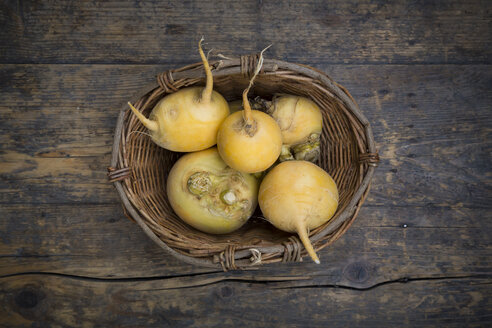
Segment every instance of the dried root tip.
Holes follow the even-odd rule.
[[[251,105],[251,106],[253,109],[265,112],[271,107],[272,102],[258,96],[251,100],[250,99]]]
[[[197,172],[190,176],[187,182],[187,186],[189,191],[193,194],[198,196],[202,196],[203,194],[208,193],[211,186],[212,186],[212,182],[207,172]]]
[[[135,115],[146,128],[151,131],[156,131],[158,130],[158,126],[157,122],[154,121],[147,118],[139,111],[129,102],[128,103],[128,104]]]
[[[209,63],[207,57],[204,53],[203,49],[202,48],[202,43],[204,40],[203,36],[199,42],[199,51],[203,64],[206,76],[206,85],[203,91],[202,92],[201,98],[201,102],[208,102],[211,100],[213,89],[213,77]]]
[[[305,227],[303,222],[298,224],[298,227],[297,232],[300,238],[300,239],[309,255],[316,264],[320,264],[320,261],[312,245],[308,235],[306,227]]]
[[[312,134],[307,141],[301,144],[296,145],[291,148],[296,160],[304,160],[314,162],[318,160],[320,153],[320,141],[319,134]]]
[[[252,137],[256,134],[257,130],[257,125],[255,121],[253,120],[251,123],[245,122],[246,123],[244,126],[244,131],[251,137]]]
[[[220,198],[225,204],[230,205],[234,204],[237,200],[237,198],[235,194],[232,190],[226,190],[228,191],[223,191],[220,196]]]

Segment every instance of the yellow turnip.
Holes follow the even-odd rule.
[[[281,161],[294,159],[314,161],[319,157],[320,147],[320,138],[322,127],[322,115],[318,106],[310,99],[303,97],[291,95],[280,95],[272,100],[267,111],[277,122],[282,132],[282,137],[284,145],[280,159]]]
[[[184,155],[175,163],[170,172],[167,182],[167,192],[170,203],[177,215],[185,222],[197,229],[207,233],[218,234],[228,233],[241,227],[249,218],[255,209],[257,204],[258,180],[252,175],[239,172],[227,166],[218,154],[217,149],[214,147],[209,149]]]
[[[243,110],[234,113],[225,119],[219,129],[217,137],[217,146],[220,154],[224,161],[231,167],[239,171],[249,173],[254,173],[263,171],[270,167],[277,159],[280,154],[282,143],[282,137],[280,129],[278,125],[272,117],[258,110],[252,110],[249,102],[247,96],[255,78],[260,70],[264,59],[261,54],[256,71],[248,87],[243,93]]]
[[[339,197],[336,184],[329,174],[311,162],[294,160],[281,163],[274,167],[264,178],[260,186],[258,197],[260,207],[265,218],[276,227],[281,230],[298,234],[308,253],[315,262],[319,264],[319,259],[314,250],[308,235],[310,230],[317,228],[331,219],[337,209]]]
[[[218,127],[229,114],[229,107],[227,101],[217,92],[213,90],[213,78],[208,61],[201,47],[202,39],[199,43],[199,50],[206,74],[206,87],[191,87],[182,89],[165,97],[156,104],[148,119],[129,103],[133,112],[149,131],[152,140],[158,145],[169,150],[183,152],[188,152],[206,149],[216,144]]]

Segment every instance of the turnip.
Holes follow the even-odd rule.
[[[204,67],[206,75],[206,87],[194,87],[184,88],[165,97],[156,104],[148,119],[129,103],[132,110],[137,117],[148,130],[153,141],[158,145],[169,150],[181,152],[188,152],[206,149],[216,144],[218,127],[229,114],[229,107],[227,101],[217,92],[213,90],[213,78],[209,64],[201,45],[203,38],[199,41],[199,51]]]
[[[331,219],[337,208],[339,198],[336,184],[329,174],[311,162],[294,160],[281,163],[274,167],[264,178],[260,186],[258,198],[259,204],[263,214],[267,220],[280,230],[291,232],[296,232],[313,261],[319,264],[319,259],[315,252],[308,236],[309,231],[320,226]]]
[[[177,215],[184,221],[195,228],[204,232],[215,234],[224,234],[235,230],[242,226],[249,218],[255,209],[257,204],[258,180],[252,175],[239,172],[227,166],[218,154],[217,149],[215,147],[205,150],[186,154],[175,163],[170,172],[167,182],[167,192],[170,203]]]
[[[263,171],[270,167],[277,159],[280,154],[282,143],[282,137],[280,129],[274,119],[267,114],[257,110],[252,110],[248,100],[247,95],[253,83],[261,68],[263,61],[263,57],[261,54],[256,71],[250,82],[249,86],[243,93],[243,110],[234,113],[225,119],[219,129],[217,137],[217,145],[219,153],[227,165],[239,171],[249,173],[254,173]]]
[[[322,115],[318,106],[310,99],[303,97],[291,95],[282,95],[274,98],[266,111],[277,121],[282,133],[283,144],[282,154],[280,157],[280,161],[290,160],[294,159],[301,160],[316,161],[319,156],[320,150],[320,138],[322,127]]]

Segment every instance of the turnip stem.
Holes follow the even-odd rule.
[[[202,43],[204,40],[203,36],[199,42],[199,51],[203,64],[206,75],[206,85],[203,91],[202,92],[200,101],[204,103],[209,103],[212,97],[213,87],[213,77],[209,63],[207,57],[206,57],[202,48]]]
[[[144,126],[149,130],[152,131],[157,131],[158,129],[158,125],[156,121],[151,120],[147,118],[139,111],[129,102],[128,103],[128,104],[133,112]]]
[[[297,228],[297,232],[306,250],[312,259],[316,264],[320,264],[320,261],[312,245],[308,235],[307,232],[304,222],[299,222]]]
[[[263,54],[271,45],[270,45],[264,49],[260,52],[260,55],[257,66],[255,70],[254,74],[249,83],[248,87],[243,92],[242,99],[243,97],[243,118],[246,124],[245,125],[247,129],[251,128],[252,125],[253,127],[254,120],[252,116],[252,110],[247,96],[249,92],[249,91],[253,85],[255,79],[261,70],[264,61]]]
[[[247,126],[251,127],[253,124],[252,110],[249,102],[248,99],[247,95],[251,86],[251,83],[250,85],[245,91],[244,89],[242,97],[243,99],[243,110],[244,108],[243,114],[243,118]]]

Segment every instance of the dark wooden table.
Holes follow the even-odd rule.
[[[401,326],[483,327],[492,325],[492,247],[491,243],[492,177],[491,161],[492,145],[492,1],[395,1],[394,5],[375,0],[299,1],[35,1],[1,0],[0,7],[0,324],[6,327],[88,327],[92,326],[219,327],[376,327]],[[117,193],[106,177],[118,110],[136,91],[162,71],[200,60],[195,45],[202,34],[207,38],[207,47],[226,55],[250,54],[274,43],[266,56],[306,64],[324,71],[349,89],[372,124],[381,159],[369,196],[354,225],[337,243],[321,252],[322,264],[302,263],[265,266],[256,271],[226,273],[184,264],[162,251],[135,224],[125,218]]]

